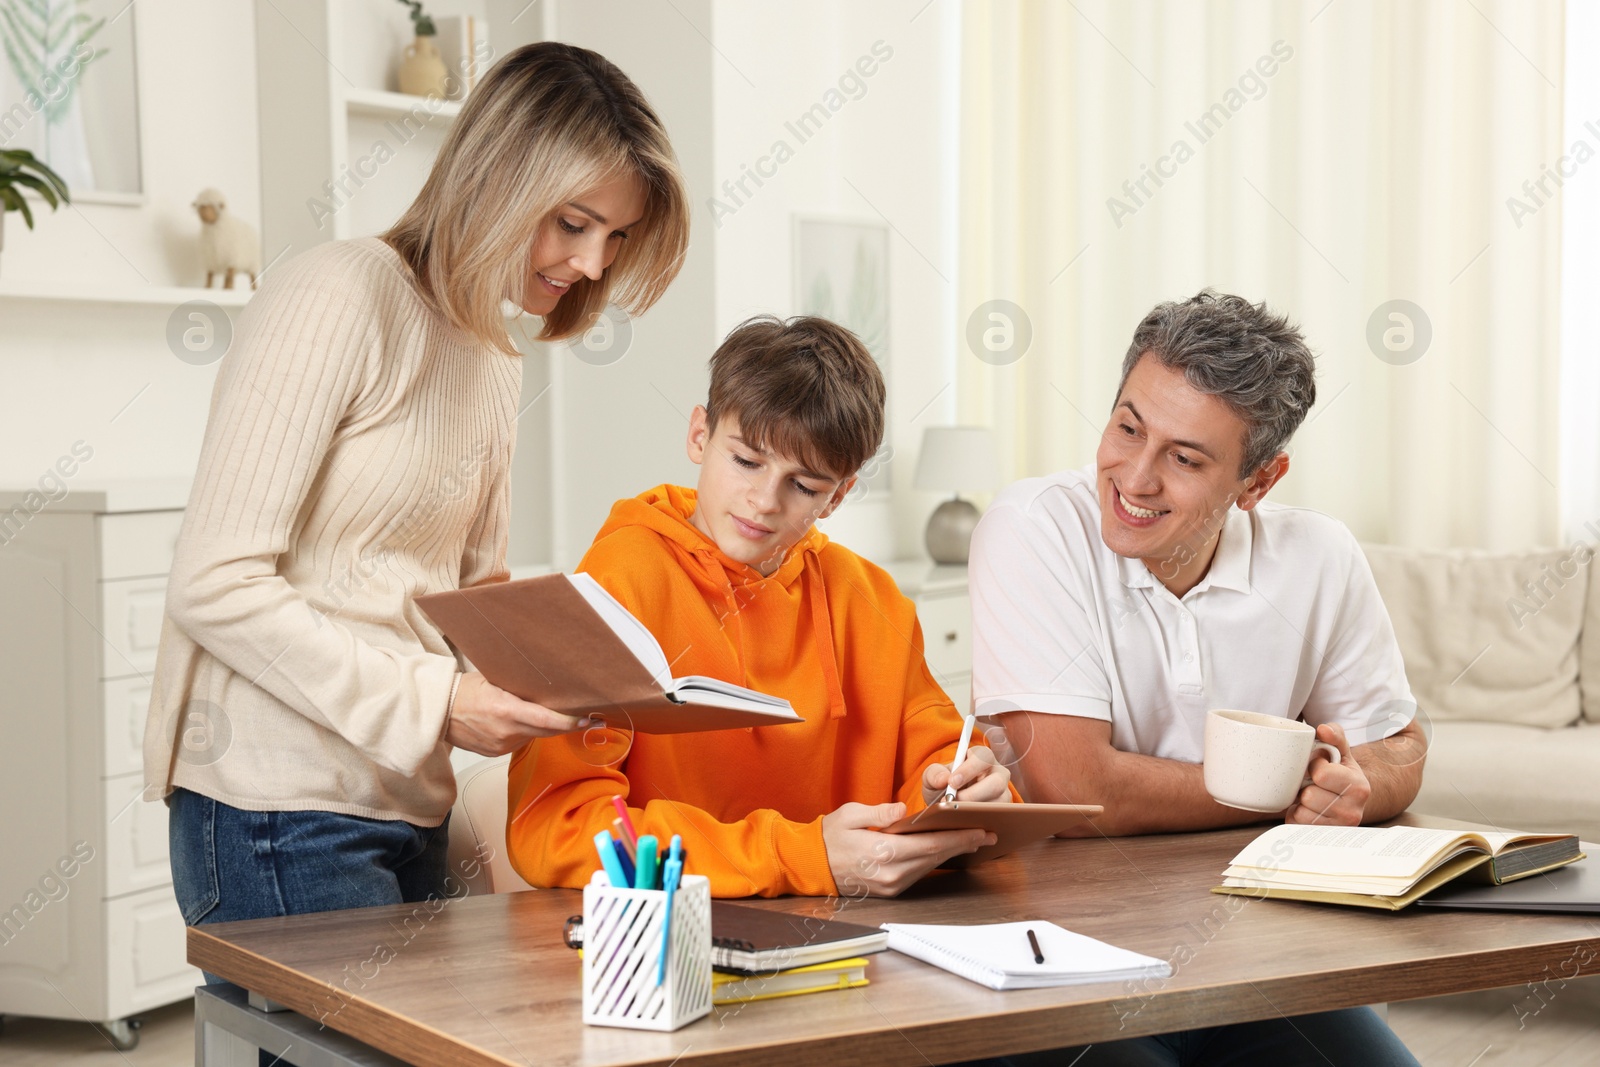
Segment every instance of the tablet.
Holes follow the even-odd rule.
[[[1035,840],[1040,840],[1077,825],[1085,818],[1103,814],[1102,805],[1048,804],[941,800],[917,813],[881,829],[883,833],[903,834],[956,829],[985,829],[996,834],[997,842],[971,853],[955,856],[940,865],[949,868],[965,868],[1001,856]]]
[[[1453,881],[1418,899],[1417,906],[1495,910],[1591,913],[1600,913],[1600,848],[1585,841],[1582,845],[1591,857],[1542,874],[1518,878],[1500,885],[1473,883],[1469,881]]]

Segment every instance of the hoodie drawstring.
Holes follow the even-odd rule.
[[[811,603],[814,634],[829,694],[831,719],[843,719],[847,713],[841,684],[835,649],[831,634],[830,615],[825,586],[816,554],[807,550],[804,554],[805,574],[809,586],[808,597]]]

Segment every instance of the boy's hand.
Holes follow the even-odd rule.
[[[1303,788],[1285,813],[1285,822],[1296,824],[1343,825],[1356,826],[1361,824],[1365,806],[1372,793],[1371,783],[1354,758],[1342,727],[1336,724],[1322,724],[1316,730],[1317,740],[1334,745],[1340,751],[1341,763],[1333,764],[1320,749],[1314,753],[1309,770],[1311,782]]]
[[[957,799],[971,801],[990,801],[1009,800],[1009,769],[999,763],[991,749],[983,746],[970,747],[961,766],[952,772],[948,765],[935,763],[928,766],[921,781],[925,804],[931,805],[939,801],[953,776],[957,791]]]
[[[895,896],[933,869],[954,856],[966,854],[997,841],[995,835],[981,829],[932,831],[912,834],[884,834],[873,828],[891,825],[906,815],[905,803],[870,805],[846,803],[822,819],[824,842],[837,890],[841,896]]]
[[[496,756],[513,751],[532,739],[570,731],[580,727],[580,720],[553,711],[545,706],[524,701],[487,681],[480,672],[465,673],[457,686],[445,732],[445,740],[453,746],[487,756]]]

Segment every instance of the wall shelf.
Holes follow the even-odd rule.
[[[420,109],[424,114],[447,119],[452,119],[459,115],[462,105],[459,101],[442,100],[432,101],[428,98],[411,94],[368,88],[347,87],[343,94],[349,113],[378,118],[388,118],[408,115]]]
[[[155,304],[174,307],[190,301],[207,300],[221,307],[244,307],[253,293],[248,287],[232,289],[124,284],[107,284],[0,279],[0,299],[10,300],[57,301],[127,305]]]

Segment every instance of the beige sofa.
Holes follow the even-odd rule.
[[[1563,831],[1600,841],[1600,795],[1591,777],[1600,774],[1600,567],[1589,544],[1500,554],[1467,550],[1425,551],[1378,545],[1363,546],[1392,619],[1423,724],[1433,735],[1422,786],[1411,810],[1513,829]]]

